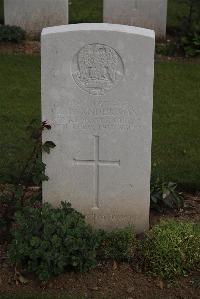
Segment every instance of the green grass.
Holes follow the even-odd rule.
[[[156,64],[155,80],[154,101],[153,134],[152,163],[153,163],[153,174],[158,174],[166,180],[171,180],[180,184],[187,188],[191,189],[200,188],[200,173],[199,169],[200,165],[200,124],[199,120],[200,110],[199,100],[200,90],[199,80],[200,64],[194,64],[175,62],[160,62]]]
[[[74,0],[69,2],[73,3],[69,6],[69,15],[70,23],[81,23],[86,22],[84,23],[91,22],[102,22],[103,20],[103,0]]]
[[[36,118],[40,119],[40,58],[38,57],[11,55],[1,55],[0,58],[0,126],[0,179],[3,174],[5,180],[5,174],[16,175],[18,172],[16,168],[19,168],[19,164],[22,159],[25,160],[29,153],[30,149],[30,145],[27,141],[27,135],[25,129],[30,120]]]
[[[153,127],[153,136],[152,159],[153,168],[152,175],[157,175],[166,180],[170,180],[178,183],[186,188],[195,189],[200,189],[200,173],[199,169],[200,165],[200,124],[199,120],[200,110],[199,98],[200,90],[199,79],[200,65],[194,63],[168,62],[157,62],[155,72],[154,108]],[[16,174],[19,167],[19,162],[25,159],[30,151],[31,144],[27,141],[25,128],[29,121],[34,118],[40,119],[40,59],[38,56],[14,55],[0,55],[0,101],[1,105],[0,114],[0,170],[1,182],[6,180],[6,174]]]

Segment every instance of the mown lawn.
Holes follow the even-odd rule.
[[[15,175],[19,172],[17,170],[21,164],[21,161],[26,159],[30,149],[30,143],[27,142],[27,134],[25,128],[31,119],[37,118],[39,124],[40,116],[40,57],[5,55],[0,55],[0,181],[7,180],[6,174]]]
[[[152,168],[152,174],[155,175],[157,174],[166,180],[171,180],[178,183],[187,189],[200,189],[200,138],[200,123],[199,119],[200,111],[200,105],[199,101],[200,95],[200,86],[199,82],[200,64],[196,64],[175,62],[157,62],[155,70],[154,107],[153,124]]]
[[[157,62],[155,70],[154,113],[153,122],[152,175],[157,175],[166,180],[170,180],[178,183],[186,188],[196,188],[200,189],[200,124],[199,120],[200,110],[199,98],[200,92],[199,76],[200,70],[200,65],[193,63],[169,62]],[[40,116],[40,56],[14,55],[9,55],[5,54],[0,56],[0,129],[0,181],[7,181],[7,174],[12,175],[17,174],[19,167],[25,159],[30,151],[30,145],[25,128],[31,119],[37,118],[39,124]]]
[[[81,23],[86,22],[84,23],[91,22],[102,22],[103,20],[103,0],[72,0],[71,3],[69,7],[69,17],[70,23]]]

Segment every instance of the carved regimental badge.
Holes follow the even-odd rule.
[[[118,53],[113,49],[107,45],[99,44],[90,44],[83,47],[74,57],[72,67],[72,75],[77,85],[82,89],[93,95],[103,95],[107,91],[113,88],[121,80],[124,75],[124,67],[122,59]]]

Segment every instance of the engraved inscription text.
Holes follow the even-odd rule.
[[[85,105],[81,100],[75,104],[74,102],[69,102],[67,105],[67,109],[63,109],[59,107],[55,107],[55,125],[62,125],[69,129],[78,129],[89,130],[94,133],[103,130],[116,130],[125,131],[134,129],[134,125],[136,121],[137,116],[133,106],[128,103],[120,103],[120,101],[107,101],[105,102],[93,101]]]

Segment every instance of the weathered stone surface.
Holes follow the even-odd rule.
[[[4,6],[5,24],[19,26],[25,30],[29,35],[34,36],[39,36],[39,35],[44,27],[59,25],[63,25],[68,24],[68,0],[4,0]]]
[[[104,23],[112,23],[129,25],[147,28],[155,30],[157,38],[164,38],[166,34],[167,7],[167,0],[104,0]]]
[[[50,155],[44,154],[43,159],[47,166],[47,174],[50,179],[43,184],[43,199],[57,206],[62,200],[71,202],[72,206],[86,215],[87,221],[98,227],[109,229],[134,224],[138,233],[147,230],[149,222],[150,183],[152,123],[154,61],[154,31],[122,25],[102,24],[77,24],[44,29],[42,33],[42,118],[52,124],[52,130],[44,133],[42,141],[51,140],[57,145]]]

